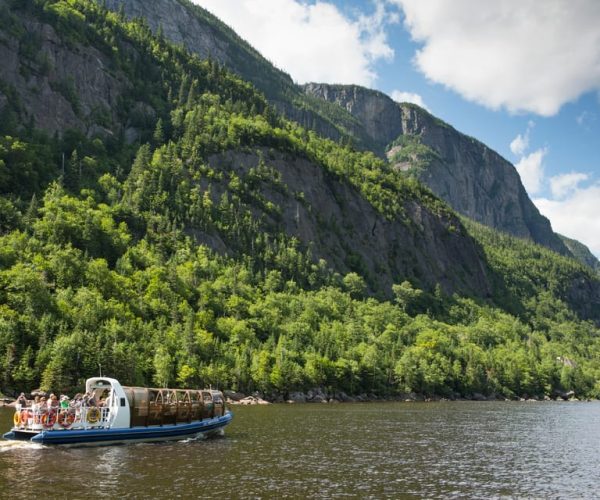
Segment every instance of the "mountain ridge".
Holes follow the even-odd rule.
[[[12,84],[0,82],[0,369],[0,390],[13,392],[36,386],[63,392],[80,389],[85,378],[97,373],[97,366],[129,385],[180,387],[211,385],[249,392],[258,391],[285,400],[290,391],[322,387],[351,394],[372,393],[388,397],[408,392],[449,397],[483,395],[555,397],[571,390],[581,397],[599,396],[600,280],[588,267],[544,247],[461,218],[426,186],[372,152],[362,151],[352,140],[333,141],[282,116],[257,88],[212,59],[201,59],[150,30],[149,22],[106,10],[90,0],[0,0],[0,54],[12,62]],[[440,153],[407,134],[392,147],[415,168]],[[36,88],[71,112],[77,120],[40,128],[37,120],[49,111],[34,100]],[[81,62],[82,80],[80,86],[55,64],[68,59]],[[95,108],[94,93],[107,96],[109,88],[118,105],[104,111]],[[351,116],[342,107],[329,103],[342,116]]]
[[[212,58],[246,80],[252,82],[278,111],[288,118],[307,128],[311,128],[321,134],[334,140],[353,139],[361,149],[371,149],[371,143],[368,136],[351,114],[343,112],[336,106],[323,107],[321,102],[317,105],[296,85],[288,74],[274,66],[249,44],[241,38],[228,26],[206,10],[188,0],[156,0],[152,3],[141,0],[106,0],[103,5],[130,18],[143,18],[154,33],[161,33],[174,43],[183,45],[191,52],[202,58]]]
[[[355,85],[338,85],[311,83],[296,85],[288,75],[276,68],[225,24],[207,11],[187,0],[159,0],[151,5],[140,0],[106,0],[105,5],[128,16],[145,18],[154,32],[160,32],[176,43],[180,43],[201,57],[213,57],[231,70],[254,83],[284,116],[335,140],[340,140],[344,137],[354,138],[356,145],[385,157],[389,144],[402,135],[416,135],[430,147],[440,148],[439,140],[434,144],[432,134],[449,133],[465,145],[472,139],[420,108],[396,104],[385,93]],[[502,231],[534,241],[565,255],[573,255],[561,239],[553,232],[549,222],[531,202],[511,164],[476,139],[471,149],[480,158],[487,171],[476,177],[477,166],[444,147],[440,158],[435,158],[427,168],[414,172],[417,178],[460,213]],[[416,119],[407,120],[406,115],[411,112],[426,119],[430,117],[426,136],[411,127]],[[324,117],[320,108],[302,99],[302,95],[317,99],[324,103],[335,105],[341,112],[329,109]],[[510,185],[510,192],[498,203],[498,184]],[[232,46],[241,47],[244,57],[239,57]],[[462,186],[466,187],[467,195],[461,195]],[[186,9],[196,15],[185,16]],[[213,28],[212,23],[217,23],[218,29]],[[234,61],[230,53],[238,56]]]
[[[339,104],[364,123],[373,140],[386,145],[389,160],[402,170],[408,171],[431,189],[458,212],[474,220],[516,236],[526,238],[566,255],[570,253],[558,236],[554,234],[548,220],[541,215],[528,196],[513,165],[479,141],[463,134],[416,105],[396,103],[384,93],[356,86],[317,84],[304,85],[305,91],[316,97]],[[416,144],[422,144],[434,154],[420,156]],[[409,138],[405,144],[393,144],[402,138]]]

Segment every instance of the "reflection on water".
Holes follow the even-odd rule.
[[[512,497],[594,498],[600,490],[600,403],[562,403],[456,402],[452,403],[383,403],[328,405],[281,405],[235,408],[235,420],[227,429],[224,438],[173,443],[143,444],[96,448],[51,448],[21,443],[0,442],[0,485],[6,485],[14,496],[48,495],[49,488],[63,496],[83,497],[90,491],[96,496],[121,497],[193,498],[222,496],[228,498],[330,498],[467,497],[471,498]],[[0,428],[7,431],[12,421],[12,411],[0,408]]]

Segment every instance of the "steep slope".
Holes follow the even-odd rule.
[[[1,0],[11,30],[20,30],[21,38],[11,39],[2,47],[3,76],[23,107],[16,115],[23,123],[31,115],[34,126],[50,134],[76,129],[87,133],[70,142],[55,140],[55,161],[66,155],[63,180],[75,191],[93,182],[94,173],[86,164],[107,166],[107,160],[92,139],[120,138],[120,145],[150,139],[158,148],[168,135],[177,151],[169,146],[169,156],[185,166],[185,175],[174,175],[172,161],[157,166],[138,152],[138,160],[146,166],[132,169],[131,177],[140,176],[139,187],[128,189],[128,199],[136,199],[136,209],[154,207],[157,195],[166,198],[164,208],[200,242],[206,242],[221,252],[240,257],[256,253],[253,233],[264,232],[272,239],[298,239],[303,250],[310,248],[314,259],[324,259],[331,268],[342,275],[354,270],[364,277],[371,291],[390,297],[392,284],[408,279],[421,288],[432,290],[439,283],[447,293],[458,292],[485,298],[491,295],[485,266],[476,245],[462,229],[457,218],[419,186],[403,180],[376,157],[344,149],[279,118],[252,87],[230,75],[211,62],[201,62],[162,41],[151,40],[149,32],[135,22],[122,26],[116,17],[107,25],[102,9],[81,1],[82,14],[64,2],[50,2],[43,8],[30,2],[10,11],[5,0]],[[237,231],[218,223],[216,210],[199,226],[189,214],[197,198],[203,196],[236,219]],[[278,189],[268,188],[273,180],[258,181],[251,172],[260,166],[283,180]],[[178,197],[162,186],[164,177],[192,187],[184,193],[177,187]],[[28,40],[40,34],[31,58],[20,57]],[[107,107],[102,128],[96,121],[98,106]],[[36,65],[50,58],[50,69],[41,75]],[[62,81],[70,81],[68,100],[57,84]],[[128,172],[127,158],[111,172]],[[60,108],[66,111],[59,117],[47,113]],[[56,176],[62,172],[60,163],[53,168]],[[241,194],[231,187],[241,181]],[[70,70],[79,82],[68,80]],[[48,89],[39,97],[35,88]],[[204,177],[203,168],[210,168],[210,175]],[[27,74],[23,67],[35,68]],[[108,35],[103,30],[117,29]]]
[[[221,21],[204,9],[188,0],[155,0],[151,2],[143,0],[106,0],[101,3],[108,8],[122,13],[131,18],[136,17],[144,19],[154,33],[160,33],[173,43],[180,44],[203,59],[212,58],[247,81],[252,82],[283,115],[306,128],[310,128],[331,139],[338,140],[343,137],[350,138],[362,149],[372,149],[372,145],[361,124],[350,114],[319,99],[313,99],[302,91],[292,80],[289,75],[276,68],[252,47]]]
[[[351,113],[363,123],[372,140],[382,147],[388,145],[387,153],[391,163],[401,170],[410,172],[459,212],[474,220],[494,228],[522,238],[527,238],[563,254],[570,253],[558,236],[554,234],[548,220],[542,216],[529,198],[514,167],[510,163],[478,141],[459,132],[415,105],[396,103],[385,94],[360,87],[319,84],[307,84],[304,88],[309,94],[340,105]]]
[[[121,71],[113,70],[109,56],[102,52],[101,47],[78,43],[72,38],[73,44],[70,50],[65,50],[65,36],[60,36],[52,26],[33,16],[18,17],[18,13],[8,9],[8,0],[0,0],[0,59],[2,66],[0,77],[0,106],[3,118],[1,125],[7,133],[12,126],[23,124],[44,129],[51,134],[71,128],[90,134],[102,131],[101,124],[108,126],[116,120],[121,96],[132,87]],[[105,133],[111,134],[106,128]]]
[[[160,31],[170,40],[182,44],[201,57],[211,57],[256,85],[285,116],[334,140],[346,135],[354,138],[358,146],[383,154],[387,145],[402,135],[418,136],[425,145],[437,147],[439,157],[428,166],[426,174],[422,168],[417,174],[418,178],[459,212],[483,223],[517,236],[528,238],[564,254],[569,252],[563,243],[552,231],[549,223],[530,201],[511,165],[483,145],[464,136],[434,119],[424,128],[417,124],[417,110],[397,105],[382,93],[355,86],[340,86],[308,84],[300,88],[296,86],[288,75],[276,69],[257,52],[220,21],[205,10],[184,0],[159,0],[155,2],[144,2],[140,0],[107,0],[106,5],[114,10],[121,10],[128,16],[145,18],[154,32]],[[451,133],[441,137],[431,124],[439,125]],[[327,103],[338,104],[343,110],[328,107]],[[421,122],[426,120],[424,111],[419,118]],[[412,110],[413,117],[405,119]]]
[[[487,261],[494,272],[495,278],[494,288],[497,302],[509,305],[512,301],[514,312],[521,308],[538,310],[539,318],[535,321],[544,321],[543,317],[551,317],[554,309],[560,308],[558,301],[566,304],[582,318],[600,318],[600,280],[598,274],[587,265],[572,258],[560,255],[540,245],[496,231],[490,228],[466,219],[462,219],[470,235],[482,244]],[[521,297],[518,303],[513,302],[514,297]]]
[[[401,216],[385,217],[352,186],[314,161],[259,149],[251,153],[229,151],[210,157],[209,165],[222,170],[227,164],[232,168],[227,179],[238,178],[245,184],[255,177],[257,171],[263,171],[262,181],[253,180],[252,196],[248,191],[245,196],[265,200],[267,209],[261,208],[259,202],[247,205],[254,219],[261,222],[260,230],[270,234],[285,234],[298,239],[304,248],[309,248],[316,261],[322,259],[342,275],[355,271],[365,279],[369,288],[389,297],[393,284],[408,279],[420,288],[432,291],[438,283],[446,293],[456,292],[485,298],[490,297],[492,292],[479,249],[466,235],[455,216],[444,210],[437,212],[410,194],[401,203]],[[227,190],[227,184],[212,182],[212,195],[218,201]],[[223,246],[231,248],[235,242],[231,241]]]
[[[388,144],[404,133],[401,107],[385,94],[378,91],[354,85],[338,85],[315,83],[309,83],[301,86],[306,94],[325,101],[336,104],[354,116],[363,126],[370,139],[376,147],[378,154],[384,155]]]
[[[376,156],[323,138],[281,117],[255,88],[212,61],[203,60],[151,33],[146,23],[106,11],[90,0],[0,0],[0,28],[8,83],[2,86],[0,152],[0,390],[6,393],[41,387],[55,391],[80,390],[85,378],[97,373],[99,367],[129,385],[193,386],[212,385],[246,391],[259,390],[283,400],[289,391],[325,387],[354,394],[396,395],[402,392],[446,395],[551,395],[572,390],[583,396],[600,396],[599,279],[573,259],[459,218],[427,188]],[[57,84],[69,75],[44,61],[52,56],[56,62],[74,60],[82,65],[80,77],[93,88]],[[94,113],[95,97],[114,94],[116,106]],[[57,110],[59,105],[73,113],[61,121],[52,121],[44,107]],[[412,141],[413,153],[427,157],[433,149]],[[45,89],[48,101],[35,101],[35,86]],[[572,359],[568,367],[556,359]]]
[[[558,235],[567,247],[571,253],[573,255],[581,262],[587,265],[598,273],[600,274],[600,262],[590,250],[587,246],[576,240],[574,240],[562,235]]]

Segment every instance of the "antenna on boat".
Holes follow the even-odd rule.
[[[101,365],[102,364],[98,363],[99,369],[99,376],[102,377],[102,370]]]

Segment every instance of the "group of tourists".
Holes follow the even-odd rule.
[[[48,397],[36,395],[33,400],[28,400],[23,392],[17,399],[17,409],[14,419],[15,426],[25,428],[34,425],[39,425],[45,428],[52,428],[56,425],[63,428],[68,428],[76,422],[86,422],[90,424],[95,424],[100,422],[102,418],[102,407],[106,406],[108,391],[104,391],[98,400],[93,392],[80,393],[71,398],[65,395],[58,397],[52,393]]]
[[[106,403],[107,394],[103,394],[98,402],[93,392],[86,392],[85,394],[77,393],[72,399],[65,395],[61,395],[59,399],[56,395],[52,393],[48,397],[36,395],[33,400],[28,400],[23,392],[20,394],[16,402],[23,408],[30,408],[34,410],[70,409],[69,408],[75,409],[83,407],[103,407]]]

